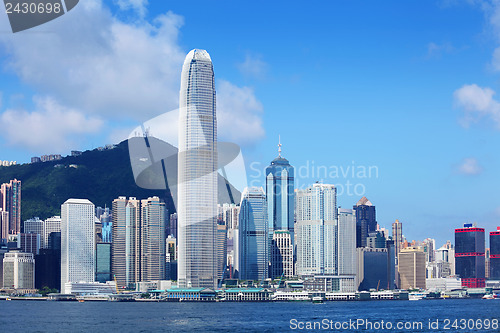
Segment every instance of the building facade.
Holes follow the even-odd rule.
[[[215,243],[215,238],[217,220],[218,176],[216,100],[213,67],[211,59],[207,51],[195,49],[189,52],[184,61],[181,77],[179,127],[178,189],[177,211],[178,217],[178,282],[180,287],[199,287],[214,288],[217,283],[217,265]]]
[[[13,179],[9,183],[5,183],[0,186],[0,196],[1,202],[0,207],[3,211],[9,213],[4,216],[2,223],[6,224],[7,229],[9,235],[15,235],[21,232],[21,180]]]
[[[500,280],[500,227],[498,227],[496,231],[490,232],[490,256],[489,279],[494,280]]]
[[[17,250],[13,250],[4,254],[3,263],[3,287],[7,289],[34,289],[35,285],[35,264],[34,255],[31,253],[24,253]]]
[[[140,281],[162,280],[165,279],[166,253],[166,239],[165,230],[167,214],[165,203],[157,197],[151,197],[141,201],[141,214],[142,218],[141,225],[141,247],[140,251],[141,257],[141,272]]]
[[[268,227],[268,239],[271,249],[276,249],[280,246],[273,244],[273,239],[282,239],[282,234],[274,236],[274,232],[279,231],[287,231],[290,235],[292,247],[292,252],[295,240],[294,225],[294,168],[290,165],[289,161],[281,156],[281,143],[279,143],[278,155],[266,169],[266,191],[267,205]],[[279,278],[283,271],[287,270],[284,266],[288,264],[281,262],[273,262],[273,260],[279,260],[281,256],[277,256],[271,259],[271,278]],[[293,252],[290,254],[286,254],[285,257],[294,256]],[[282,268],[278,268],[281,264]]]
[[[315,184],[307,189],[296,191],[296,215],[297,275],[321,275],[325,274],[330,275],[334,275],[338,274],[338,233],[336,199],[336,189],[334,185],[319,184]],[[346,217],[346,224],[350,223]]]
[[[367,247],[367,237],[370,235],[368,234],[377,231],[376,212],[375,207],[366,197],[362,197],[353,208],[356,213],[356,247]]]
[[[400,289],[413,289],[417,288],[424,289],[426,288],[426,258],[424,251],[420,248],[409,247],[401,250],[399,254],[399,263],[398,267],[400,279]]]
[[[485,287],[485,233],[484,229],[475,227],[471,224],[465,224],[463,228],[455,229],[455,272],[461,279],[463,287],[476,288],[481,288]]]
[[[239,235],[239,278],[246,280],[263,280],[267,278],[269,274],[268,270],[269,254],[268,229],[266,209],[266,197],[263,189],[258,187],[244,188],[242,195],[238,225]]]
[[[69,199],[61,206],[61,293],[66,293],[64,285],[68,282],[95,282],[96,261],[95,258],[96,253],[95,248],[94,204],[88,200],[84,199]]]

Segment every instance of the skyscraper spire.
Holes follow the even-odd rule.
[[[281,145],[282,147],[280,140],[280,134],[279,136],[279,140],[278,149],[279,157],[281,157]]]

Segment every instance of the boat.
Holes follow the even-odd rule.
[[[324,297],[320,296],[314,296],[312,299],[312,303],[323,303],[324,301]]]
[[[409,294],[409,300],[411,301],[415,301],[423,299],[426,297],[424,293],[414,292],[413,292]]]

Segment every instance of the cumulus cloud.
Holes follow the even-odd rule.
[[[263,138],[265,133],[262,123],[262,118],[263,106],[256,98],[253,90],[248,87],[239,87],[225,80],[218,80],[217,103],[218,130],[219,136],[223,139],[243,145],[253,143]]]
[[[468,127],[471,123],[476,122],[480,119],[486,117],[493,121],[497,128],[500,129],[500,103],[494,99],[495,91],[487,87],[480,87],[474,83],[470,85],[465,85],[455,91],[454,94],[455,105],[464,110],[464,116],[460,122],[464,127]]]
[[[179,44],[178,38],[185,19],[170,11],[157,17],[151,21],[141,20],[132,23],[123,21],[99,0],[84,0],[68,14],[34,29],[30,33],[0,34],[0,47],[5,50],[4,69],[14,74],[37,95],[60,106],[59,111],[60,116],[67,110],[73,110],[72,117],[60,117],[58,122],[71,121],[78,113],[84,121],[99,119],[107,122],[111,140],[121,141],[132,128],[165,113],[178,108],[180,76],[186,51]],[[239,87],[216,77],[218,85],[217,97],[218,105],[219,137],[241,144],[252,144],[263,137],[262,118],[262,106],[250,87]],[[20,137],[13,141],[9,140],[12,144],[36,147],[53,139],[55,144],[60,144],[61,135],[47,135],[38,143],[18,133]],[[123,10],[134,10],[141,14],[147,9],[148,0],[116,0],[116,4]],[[167,124],[169,142],[176,143],[176,114],[160,118]],[[55,118],[55,114],[38,106],[36,112],[21,112],[22,119],[40,118],[44,115]],[[255,73],[262,73],[263,62],[249,60],[242,68]],[[13,121],[13,110],[0,114],[3,120]],[[22,120],[19,120],[18,131],[30,132],[22,130]],[[152,134],[161,136],[156,129]],[[0,22],[0,28],[8,23]]]
[[[116,4],[118,5],[121,10],[133,10],[142,18],[146,15],[147,11],[148,0],[116,0]]]
[[[0,35],[0,41],[6,48],[8,56],[6,68],[19,76],[21,80],[41,93],[49,94],[66,105],[88,112],[120,119],[124,117],[137,120],[144,120],[176,107],[178,103],[179,77],[185,52],[178,46],[177,39],[179,30],[183,23],[183,18],[171,12],[159,16],[151,23],[143,21],[135,24],[127,24],[114,17],[106,7],[98,0],[86,0],[69,13],[60,18],[34,29],[50,29],[51,33],[36,34],[32,33]]]
[[[466,175],[477,175],[481,173],[483,169],[475,158],[465,158],[461,163],[458,168],[459,173]]]
[[[83,139],[88,135],[99,132],[102,128],[104,123],[100,118],[87,116],[76,110],[63,106],[51,98],[45,97],[36,97],[34,100],[35,110],[31,112],[24,110],[19,110],[9,109],[0,115],[0,130],[10,145],[26,147],[35,152],[43,153],[48,151],[53,152],[64,152],[78,145],[78,141]]]
[[[237,64],[237,67],[243,75],[251,77],[260,79],[264,78],[267,73],[268,69],[268,64],[261,59],[261,56],[247,54],[244,62]]]

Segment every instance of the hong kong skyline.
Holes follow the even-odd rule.
[[[500,5],[496,1],[368,2],[309,4],[301,2],[236,4],[86,0],[65,16],[26,32],[0,35],[0,159],[28,163],[31,157],[46,154],[69,154],[71,150],[85,150],[125,140],[133,129],[152,118],[178,108],[180,73],[185,56],[192,48],[204,48],[210,53],[216,73],[218,139],[240,144],[245,162],[249,186],[265,186],[265,169],[278,154],[278,136],[281,136],[282,154],[295,169],[295,188],[305,188],[317,181],[337,186],[339,207],[350,208],[364,195],[377,207],[377,222],[387,229],[398,218],[403,224],[403,233],[410,240],[432,237],[440,244],[453,239],[453,230],[468,221],[490,231],[495,230],[500,218],[500,209],[495,190],[499,185],[500,158],[497,153],[500,133],[500,108],[496,93],[499,89]],[[171,143],[177,146],[177,122],[164,126]],[[0,19],[0,31],[9,31],[7,20]]]

